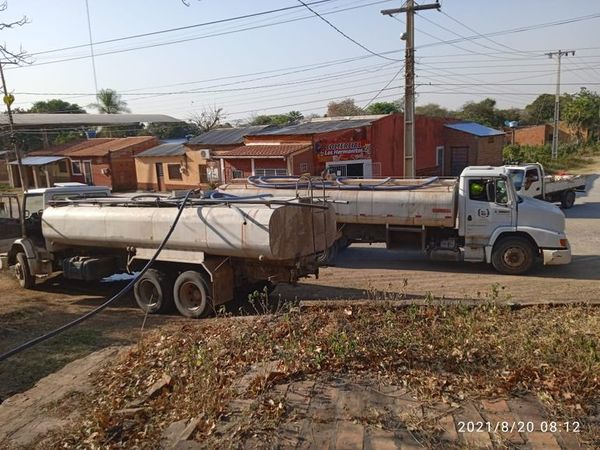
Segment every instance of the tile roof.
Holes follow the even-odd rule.
[[[171,156],[180,156],[185,155],[187,148],[182,144],[164,143],[162,144],[151,148],[140,153],[135,156],[138,157],[148,157]]]
[[[369,118],[355,119],[325,120],[314,121],[281,127],[272,127],[256,132],[248,134],[254,136],[267,135],[293,135],[314,134],[340,130],[358,128],[369,125],[383,116],[374,116]]]
[[[446,124],[445,127],[477,136],[482,137],[494,136],[499,135],[504,135],[506,132],[498,130],[473,122],[461,122],[463,123]]]
[[[242,158],[250,158],[254,157],[258,158],[263,157],[285,157],[302,150],[311,148],[311,145],[303,144],[288,144],[274,145],[263,144],[259,145],[253,145],[241,146],[228,151],[224,151],[214,155],[215,158],[223,159]]]
[[[266,128],[271,127],[270,125],[261,125],[259,126],[253,126],[234,128],[219,128],[211,130],[198,136],[194,137],[189,140],[189,144],[194,145],[235,145],[244,143],[244,136],[257,132]]]
[[[116,138],[94,138],[74,143],[70,143],[46,149],[30,152],[29,155],[34,156],[51,156],[62,155],[70,157],[83,157],[104,156],[111,152],[125,149],[131,146],[153,141],[158,142],[157,138],[153,136],[134,136],[136,137]]]

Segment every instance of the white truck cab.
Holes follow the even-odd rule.
[[[586,185],[586,177],[582,175],[547,175],[544,170],[543,166],[539,163],[527,163],[518,165],[508,165],[504,166],[505,172],[512,180],[517,194],[523,197],[535,198],[551,202],[560,202],[562,208],[567,209],[572,207],[576,199],[576,192],[580,192],[585,191]]]

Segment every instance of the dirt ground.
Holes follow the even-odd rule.
[[[279,286],[274,293],[275,300],[387,299],[392,300],[407,300],[432,296],[445,299],[488,298],[528,303],[577,302],[600,303],[600,197],[600,181],[598,175],[591,175],[587,194],[579,195],[575,206],[567,212],[567,233],[573,249],[573,262],[567,266],[539,267],[527,276],[501,276],[485,264],[432,263],[417,255],[385,250],[382,246],[353,245],[339,256],[335,267],[322,268],[320,278],[307,280],[296,286]],[[145,316],[136,307],[132,297],[128,296],[87,322],[52,340],[27,351],[0,365],[0,401],[15,393],[28,389],[39,379],[55,371],[70,361],[110,345],[137,342]],[[23,291],[9,274],[4,272],[0,274],[0,352],[6,351],[30,339],[62,325],[101,304],[105,298],[123,286],[123,282],[84,284],[67,283],[59,279],[45,284],[33,291]],[[163,316],[149,316],[144,326],[148,329],[190,322],[174,314]]]

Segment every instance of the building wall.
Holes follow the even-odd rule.
[[[517,128],[514,133],[515,139],[515,144],[524,145],[532,145],[536,146],[551,145],[553,134],[553,126],[549,124],[535,126],[519,128]],[[572,142],[576,140],[575,133],[562,121],[559,126],[559,142],[564,143]],[[510,131],[507,135],[507,144],[512,141]]]
[[[159,188],[156,173],[156,163],[161,163],[163,166],[163,180],[166,190],[188,189],[202,187],[206,187],[207,183],[201,183],[201,172],[205,173],[206,169],[207,161],[201,157],[199,152],[194,150],[189,150],[185,155],[177,156],[143,157],[139,157],[135,158],[135,168],[137,176],[137,188],[144,190],[158,190]],[[177,164],[186,169],[181,175],[181,180],[169,178],[168,164]]]
[[[9,179],[9,174],[6,161],[2,159],[1,161],[0,159],[0,184],[8,184],[10,180]]]
[[[246,178],[252,175],[251,160],[249,159],[225,159],[224,162],[224,174],[225,182],[230,182],[233,178],[233,171],[238,170],[243,172],[243,177],[241,178]],[[285,164],[282,166],[285,167]]]
[[[505,135],[500,135],[488,137],[478,137],[474,135],[445,127],[444,134],[445,139],[444,162],[444,168],[443,175],[448,176],[452,175],[452,148],[467,148],[467,165],[488,165],[497,166],[503,164],[502,150],[505,145]]]
[[[478,149],[476,163],[478,165],[485,165],[498,166],[503,164],[503,155],[502,151],[505,145],[505,135],[497,135],[499,136],[485,137],[481,137],[477,138],[478,142]]]
[[[300,175],[304,173],[315,174],[315,167],[314,156],[311,148],[308,150],[303,152],[295,155],[291,157],[292,173],[289,175]],[[305,166],[306,165],[307,169],[303,170]]]

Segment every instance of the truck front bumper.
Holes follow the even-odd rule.
[[[556,265],[569,264],[572,260],[570,247],[565,249],[542,249],[543,257],[543,261],[544,265]]]

